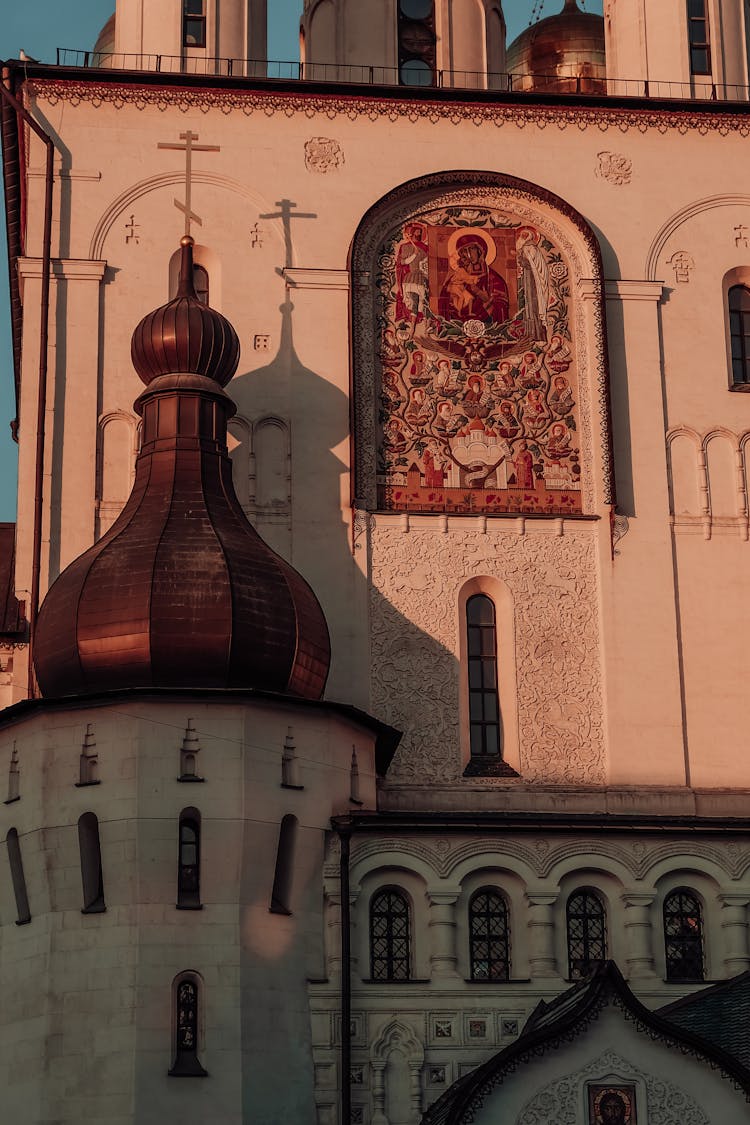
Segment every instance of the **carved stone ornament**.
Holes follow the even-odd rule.
[[[308,171],[319,173],[328,173],[344,164],[344,154],[338,142],[334,139],[322,137],[313,137],[305,143],[304,149],[305,153],[305,165]]]
[[[54,105],[63,101],[75,107],[85,102],[97,107],[106,104],[118,109],[133,106],[140,111],[154,105],[160,112],[172,107],[186,115],[195,111],[227,114],[235,110],[250,117],[254,112],[268,117],[277,113],[287,117],[296,112],[307,118],[317,114],[333,119],[338,116],[351,120],[381,116],[391,120],[404,119],[422,127],[447,121],[456,126],[467,120],[478,127],[488,124],[496,128],[508,126],[522,129],[530,125],[560,129],[590,127],[602,132],[611,129],[618,135],[633,129],[639,134],[648,129],[655,129],[662,135],[672,130],[707,136],[719,131],[750,137],[750,119],[746,115],[694,112],[689,102],[679,109],[609,109],[605,106],[546,107],[467,102],[463,104],[448,100],[430,103],[423,97],[416,103],[410,99],[359,97],[304,93],[219,90],[214,88],[189,90],[184,87],[128,87],[116,82],[33,79],[25,84],[28,91]]]
[[[690,273],[695,267],[695,261],[691,255],[685,251],[677,251],[667,260],[667,264],[673,268],[675,276],[675,281],[679,284],[687,284],[690,280]]]
[[[518,1125],[577,1125],[579,1120],[577,1107],[581,1104],[581,1089],[586,1080],[616,1074],[640,1081],[645,1086],[648,1112],[647,1121],[665,1125],[710,1125],[709,1118],[701,1107],[688,1095],[672,1083],[643,1072],[611,1051],[606,1052],[582,1070],[549,1084],[531,1098],[518,1118]]]
[[[401,783],[444,782],[461,776],[458,648],[456,633],[458,589],[466,580],[478,574],[501,579],[512,592],[516,625],[517,696],[521,777],[546,783],[601,784],[605,778],[605,746],[595,543],[591,533],[570,533],[559,539],[548,535],[455,531],[445,537],[432,531],[377,527],[371,538],[372,708],[377,716],[404,732],[388,778]],[[430,691],[420,691],[421,670],[429,671]]]
[[[622,186],[630,183],[632,178],[632,162],[629,158],[622,154],[609,151],[602,151],[597,154],[598,164],[596,170],[597,176],[616,186]]]

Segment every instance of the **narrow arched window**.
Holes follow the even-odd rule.
[[[177,906],[181,909],[200,909],[200,839],[201,825],[200,814],[196,808],[189,808],[182,811],[179,821],[178,860],[178,891]]]
[[[193,271],[193,280],[195,293],[199,302],[207,306],[209,305],[209,275],[206,268],[198,264],[194,264]]]
[[[399,84],[411,86],[429,86],[435,84],[436,70],[436,38],[434,4],[433,0],[398,0],[398,46]]]
[[[497,891],[485,888],[477,892],[470,901],[469,914],[470,968],[471,979],[491,981],[509,980],[509,932],[507,907],[504,899]]]
[[[688,32],[690,59],[690,71],[692,75],[711,75],[711,61],[710,38],[708,14],[706,8],[706,0],[687,0]]]
[[[734,386],[744,386],[750,383],[750,289],[743,285],[736,285],[728,290],[728,305],[731,347],[732,371],[732,382]]]
[[[88,811],[80,817],[78,823],[79,846],[83,895],[82,913],[97,913],[106,911],[104,897],[102,864],[98,820],[94,813]]]
[[[498,690],[496,625],[495,607],[491,599],[485,595],[475,595],[468,599],[466,606],[467,645],[468,659],[470,744],[471,756],[501,755],[502,745]]]
[[[31,917],[23,868],[18,832],[14,827],[7,832],[6,841],[10,870],[16,904],[17,919],[15,924],[22,925],[31,921]]]
[[[183,46],[193,48],[204,48],[206,44],[206,25],[205,0],[183,0]]]
[[[606,959],[606,918],[604,905],[597,894],[587,890],[579,890],[570,895],[567,904],[566,912],[569,979],[578,980],[586,977]]]
[[[185,973],[176,978],[174,985],[173,1041],[174,1059],[169,1075],[177,1077],[204,1077],[207,1073],[199,1061],[198,1052],[200,1048],[201,1016],[200,1005],[202,1001],[200,980],[195,973]]]
[[[666,969],[666,980],[699,981],[704,979],[703,927],[700,902],[695,894],[685,888],[678,888],[666,896],[663,908]]]
[[[293,879],[295,848],[297,828],[297,818],[292,815],[285,815],[282,820],[280,828],[273,887],[269,910],[274,913],[291,914],[291,896]]]
[[[374,894],[370,904],[370,945],[371,979],[375,981],[398,981],[410,979],[410,926],[409,905],[405,896],[397,889],[389,888]]]

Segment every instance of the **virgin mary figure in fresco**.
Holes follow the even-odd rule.
[[[438,303],[438,314],[445,319],[465,322],[471,320],[501,323],[509,318],[509,293],[505,280],[491,265],[498,251],[491,237],[482,228],[471,228],[462,232],[456,231],[448,242],[449,270],[440,292]]]

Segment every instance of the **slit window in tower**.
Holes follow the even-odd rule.
[[[666,969],[666,980],[691,981],[703,981],[704,975],[703,929],[700,902],[692,892],[682,887],[670,893],[665,899],[663,908]]]
[[[83,897],[82,913],[100,913],[106,910],[103,887],[103,876],[98,819],[94,813],[88,812],[79,817],[78,828]]]
[[[295,816],[288,814],[282,818],[280,827],[273,887],[269,909],[271,913],[291,914],[291,895],[294,869],[295,847],[298,821]]]
[[[509,979],[509,935],[507,906],[503,898],[497,891],[490,889],[482,889],[475,894],[471,900],[469,908],[470,942],[470,968],[472,980],[500,981]]]
[[[209,274],[205,267],[196,263],[193,268],[193,280],[196,297],[205,306],[209,306]]]
[[[472,756],[500,755],[502,748],[497,671],[497,650],[495,608],[491,599],[485,595],[476,595],[468,599],[466,607],[469,693],[470,750]]]
[[[430,86],[435,84],[436,70],[436,42],[434,8],[434,0],[398,0],[398,46],[399,84],[411,86]]]
[[[193,48],[206,48],[206,27],[205,0],[183,0],[183,46]]]
[[[179,825],[178,892],[177,906],[181,909],[200,909],[200,815],[195,808],[184,809],[180,816]]]
[[[732,386],[740,386],[750,384],[750,289],[743,285],[737,285],[729,289],[728,298],[732,368]]]
[[[711,75],[711,58],[708,15],[705,0],[687,0],[688,16],[688,29],[690,60],[690,71],[692,75]]]
[[[569,974],[570,980],[580,980],[586,977],[606,959],[605,908],[598,895],[590,891],[577,891],[568,898],[566,913]]]
[[[28,924],[31,920],[25,877],[24,873],[18,831],[12,827],[7,834],[6,841],[10,870],[16,905],[17,916],[16,925]]]
[[[174,1061],[168,1075],[175,1077],[205,1077],[207,1073],[198,1058],[200,1027],[200,983],[194,974],[186,974],[178,978],[175,983],[174,1000]]]

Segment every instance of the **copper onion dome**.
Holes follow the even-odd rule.
[[[606,92],[606,66],[604,21],[602,16],[581,11],[576,0],[565,0],[563,9],[557,14],[541,20],[522,32],[507,49],[507,70],[512,76],[512,89],[517,90],[531,90],[558,93],[580,93],[597,94]]]
[[[323,693],[330,660],[329,636],[322,608],[304,579],[265,544],[249,523],[235,495],[226,443],[227,422],[236,409],[221,387],[231,379],[239,360],[239,345],[232,326],[220,314],[200,304],[193,289],[192,238],[182,239],[181,280],[177,298],[142,320],[133,336],[132,359],[146,388],[134,406],[143,417],[143,444],[137,459],[134,488],[123,511],[108,532],[59,576],[46,596],[38,617],[34,665],[42,695],[55,696],[136,687],[253,688],[318,699]]]

